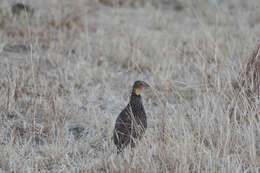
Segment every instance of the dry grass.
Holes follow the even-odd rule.
[[[248,98],[253,101],[257,100],[260,94],[260,52],[260,45],[257,45],[257,46],[253,52],[250,56],[246,61],[245,63],[245,67],[241,73],[239,77],[239,79],[238,86],[235,86],[235,88],[240,88],[244,89],[246,93]]]
[[[257,115],[259,114],[259,47],[247,61],[246,58],[259,43],[259,4],[257,0],[248,2],[235,0],[227,1],[207,1],[203,0],[189,1],[163,1],[158,5],[154,5],[152,0],[143,1],[146,5],[139,4],[129,0],[121,6],[119,1],[105,1],[118,4],[107,7],[99,1],[68,0],[24,1],[34,7],[34,15],[11,16],[11,1],[3,0],[1,5],[4,16],[4,25],[0,31],[1,40],[0,49],[0,108],[1,112],[0,127],[0,172],[7,172],[259,172],[260,166],[259,130],[260,126]],[[148,128],[144,138],[133,152],[128,148],[122,155],[116,155],[116,149],[111,140],[115,119],[123,107],[127,104],[132,83],[138,79],[146,81],[152,86],[151,90],[143,94],[144,103],[148,116]],[[233,84],[234,80],[238,81],[236,89]]]

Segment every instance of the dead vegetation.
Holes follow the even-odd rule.
[[[256,47],[244,62],[242,71],[238,74],[238,79],[233,81],[232,85],[236,92],[235,97],[235,105],[233,102],[232,105],[234,106],[231,110],[230,115],[232,121],[234,118],[234,112],[235,110],[239,110],[239,111],[235,113],[236,120],[241,123],[245,121],[248,122],[253,118],[255,120],[259,120],[258,109],[259,105],[260,83],[260,46],[259,43]],[[253,114],[251,116],[248,110],[253,110]]]
[[[251,55],[251,48],[258,44],[259,28],[256,12],[252,10],[259,5],[259,1],[207,1],[203,0],[193,1],[181,1],[182,11],[172,8],[177,1],[140,1],[130,0],[121,5],[119,0],[116,5],[106,5],[104,1],[63,1],[53,0],[47,1],[26,1],[34,10],[33,15],[8,16],[5,8],[3,11],[4,25],[0,31],[2,41],[0,45],[0,115],[0,172],[153,172],[257,172],[260,166],[259,130],[260,124],[256,116],[259,112],[259,68],[259,45]],[[120,155],[116,155],[116,149],[111,140],[115,120],[119,112],[128,101],[131,84],[137,79],[146,80],[153,88],[142,96],[148,119],[148,128],[143,139],[133,152],[129,149]],[[4,4],[11,9],[12,2],[4,0]],[[141,3],[158,3],[158,5],[142,5]],[[230,120],[230,112],[234,118]],[[231,83],[237,77],[236,82]]]
[[[54,41],[58,41],[58,35],[61,31],[67,40],[72,40],[77,38],[81,32],[87,31],[84,20],[84,16],[89,15],[94,15],[95,11],[95,5],[91,6],[92,10],[84,9],[78,5],[73,3],[67,4],[63,6],[57,3],[53,3],[49,5],[49,13],[50,14],[46,13],[42,15],[39,20],[39,15],[41,15],[39,9],[30,7],[26,4],[27,11],[23,12],[23,15],[20,14],[21,12],[20,6],[16,7],[16,5],[12,10],[17,15],[13,15],[6,16],[5,25],[5,34],[10,38],[17,39],[29,42],[36,41],[41,44],[47,45]],[[95,27],[91,26],[93,24],[90,24],[90,31],[95,31]],[[54,15],[59,12],[59,17]],[[33,13],[29,12],[31,11],[36,11]],[[15,9],[19,7],[19,9]]]
[[[245,64],[243,70],[240,74],[239,76],[238,83],[236,83],[234,87],[237,88],[239,88],[240,91],[245,92],[250,101],[254,101],[253,102],[259,99],[260,93],[260,45],[257,45],[255,49],[252,53],[246,60],[244,64]]]

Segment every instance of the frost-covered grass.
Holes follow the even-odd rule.
[[[248,101],[246,94],[232,88],[232,81],[236,80],[244,67],[244,62],[259,42],[260,30],[260,4],[258,0],[247,1],[239,0],[222,1],[190,0],[180,1],[182,9],[173,8],[175,1],[163,1],[162,5],[129,6],[130,2],[124,6],[116,5],[110,7],[95,1],[71,0],[24,1],[35,9],[33,15],[12,16],[10,12],[12,1],[4,0],[2,6],[5,22],[0,31],[1,38],[0,51],[0,107],[1,111],[0,128],[0,171],[5,172],[180,172],[260,172],[259,123],[256,116],[260,111],[258,98],[254,103]],[[128,101],[132,84],[136,80],[144,80],[153,87],[142,95],[144,104],[148,117],[148,128],[144,137],[133,151],[127,148],[123,154],[118,155],[111,139],[115,120]]]

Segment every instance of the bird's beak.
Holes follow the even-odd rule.
[[[145,88],[149,88],[150,86],[150,85],[144,82],[144,86]]]

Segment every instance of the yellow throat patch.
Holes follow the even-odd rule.
[[[136,88],[135,90],[135,94],[138,95],[140,95],[140,90],[141,92],[140,88]]]

